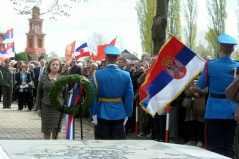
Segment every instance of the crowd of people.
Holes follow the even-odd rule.
[[[72,59],[70,63],[65,62],[63,63],[58,59],[53,59],[47,62],[44,58],[38,61],[25,62],[21,61],[16,62],[8,60],[0,63],[0,69],[3,75],[3,80],[1,84],[0,99],[3,103],[3,108],[11,108],[12,101],[18,101],[18,110],[21,111],[25,106],[31,111],[34,107],[38,114],[42,119],[42,131],[44,134],[44,139],[57,139],[57,131],[61,130],[57,127],[60,114],[50,106],[48,95],[55,81],[60,77],[75,74],[83,75],[89,79],[94,87],[95,93],[94,103],[90,106],[89,112],[83,112],[88,115],[90,121],[95,124],[95,139],[126,139],[128,133],[137,132],[139,138],[144,137],[161,142],[165,142],[166,124],[166,108],[157,112],[154,118],[139,107],[138,117],[139,127],[136,131],[136,107],[139,101],[139,87],[145,80],[147,72],[157,59],[157,55],[152,57],[147,53],[143,53],[140,60],[131,60],[120,57],[120,52],[116,47],[110,46],[105,49],[106,58],[99,62],[89,61],[86,63]],[[238,81],[238,76],[229,74],[230,70],[239,66],[237,62],[233,61],[230,57],[237,43],[234,39],[227,35],[222,35],[218,37],[219,46],[219,59],[210,61],[209,56],[205,56],[205,67],[201,74],[194,79],[177,98],[170,103],[169,134],[169,143],[192,145],[200,147],[204,147],[211,151],[233,158],[235,156],[234,139],[237,122],[233,119],[233,114],[236,107],[237,97],[231,98],[225,95],[227,87],[232,83],[234,78]],[[63,88],[58,96],[63,102],[66,98],[68,88]],[[192,102],[189,107],[183,106],[182,102],[186,97],[190,97]]]

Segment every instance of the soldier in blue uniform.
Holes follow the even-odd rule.
[[[206,106],[205,121],[206,119],[206,131],[207,149],[214,152],[224,155],[228,157],[233,158],[235,154],[234,147],[234,139],[235,133],[236,123],[233,119],[233,113],[236,107],[236,103],[231,101],[227,100],[225,95],[225,91],[228,86],[234,79],[233,74],[230,74],[230,70],[239,66],[239,63],[234,61],[230,58],[231,54],[234,50],[234,45],[237,45],[237,43],[230,35],[223,34],[218,37],[219,49],[219,59],[211,61],[206,63],[203,71],[197,82],[198,86],[202,89],[208,87],[209,91],[209,95]]]
[[[95,91],[95,96],[94,101],[90,108],[90,114],[92,115],[93,121],[95,124],[95,139],[126,139],[126,135],[124,130],[124,126],[128,118],[132,115],[133,105],[133,89],[131,80],[129,72],[120,69],[116,66],[117,58],[120,54],[120,52],[117,47],[111,46],[107,46],[104,50],[106,57],[105,59],[107,64],[105,68],[97,70],[94,72],[91,78],[91,83],[93,84]]]

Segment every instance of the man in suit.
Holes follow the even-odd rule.
[[[93,74],[91,78],[91,82],[95,90],[95,96],[94,101],[90,108],[90,113],[92,116],[94,123],[96,127],[95,135],[95,139],[126,139],[126,135],[124,130],[124,126],[128,118],[132,116],[133,106],[133,89],[131,80],[129,72],[121,70],[116,66],[117,58],[120,54],[120,51],[114,46],[107,46],[104,51],[107,57],[105,58],[107,66],[103,69],[96,70]]]
[[[130,72],[130,70],[126,67],[127,63],[126,59],[124,58],[119,58],[118,63],[118,67],[123,70]]]
[[[35,88],[33,92],[34,99],[35,97],[36,99],[36,94],[38,85],[38,81],[39,82],[41,77],[45,72],[46,66],[45,68],[46,62],[46,60],[45,59],[41,59],[40,62],[40,67],[35,68],[34,72],[35,76],[34,79],[33,83],[34,81],[34,86]]]
[[[73,74],[77,74],[81,75],[81,71],[82,73],[81,68],[81,67],[77,65],[77,63],[76,59],[72,59],[71,63],[70,64],[71,67],[69,71],[69,75]]]

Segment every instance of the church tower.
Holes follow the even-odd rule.
[[[39,60],[39,58],[43,58],[46,54],[46,51],[44,47],[44,40],[45,34],[43,34],[42,29],[43,23],[42,25],[43,19],[40,19],[40,9],[36,6],[32,8],[32,18],[27,20],[29,20],[29,31],[30,32],[26,33],[27,39],[27,43],[25,51],[31,60]]]

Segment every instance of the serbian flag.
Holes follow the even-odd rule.
[[[66,46],[65,53],[66,62],[70,62],[72,59],[72,54],[74,53],[75,47],[75,41],[70,44]]]
[[[80,97],[80,88],[78,83],[76,83],[72,89],[71,88],[70,95],[68,105],[68,107],[72,107],[77,105],[79,101]],[[74,138],[74,115],[72,115],[66,114],[66,139],[71,140],[75,139]]]
[[[77,60],[82,57],[90,56],[90,52],[89,52],[87,43],[83,43],[82,45],[78,47],[75,51],[75,56],[76,60]]]
[[[198,56],[191,50],[176,38],[172,36],[167,43],[162,47],[159,53],[158,57],[156,61],[147,72],[146,77],[144,83],[140,87],[139,91],[140,97],[140,104],[143,109],[147,112],[153,116],[155,115],[157,111],[163,109],[169,104],[183,92],[187,84],[197,76],[202,70],[204,66],[205,61]]]
[[[97,50],[98,52],[97,57],[95,57],[94,61],[100,61],[104,59],[105,59],[105,57],[104,50],[106,46],[114,46],[116,42],[116,39],[117,37],[113,39],[109,44],[99,45],[98,44]]]
[[[13,28],[12,28],[8,30],[7,31],[4,36],[3,43],[9,43],[13,42]]]
[[[14,43],[13,41],[12,43],[8,44],[9,45],[5,48],[3,49],[0,49],[0,57],[4,58],[8,58],[13,57],[15,56]]]

